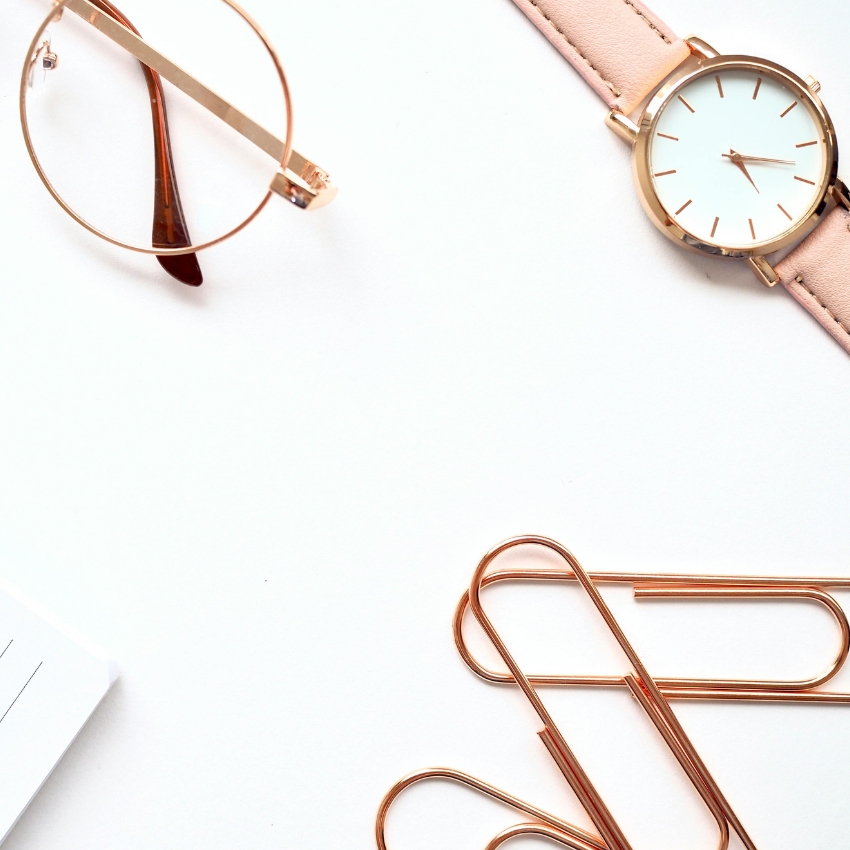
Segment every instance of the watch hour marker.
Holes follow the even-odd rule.
[[[822,197],[831,163],[823,164],[824,155],[833,155],[829,124],[820,118],[803,85],[774,71],[766,62],[763,66],[727,57],[673,83],[675,88],[659,102],[643,130],[639,157],[639,189],[657,224],[677,239],[703,251],[758,254],[789,239],[805,222],[800,217]],[[794,183],[802,183],[806,188],[793,189]],[[754,102],[751,109],[744,104],[748,98]],[[667,141],[676,143],[672,151]]]

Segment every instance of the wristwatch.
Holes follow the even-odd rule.
[[[850,194],[838,177],[838,151],[833,124],[818,95],[820,85],[813,77],[803,79],[774,62],[744,55],[721,55],[699,37],[679,38],[638,0],[513,0],[608,105],[607,125],[632,146],[633,175],[642,204],[655,225],[677,244],[699,253],[745,261],[762,283],[770,287],[780,282],[850,354]]]

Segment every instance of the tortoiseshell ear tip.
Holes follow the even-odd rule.
[[[195,254],[157,256],[157,260],[165,271],[177,280],[187,285],[197,287],[203,283],[203,277],[199,263]]]

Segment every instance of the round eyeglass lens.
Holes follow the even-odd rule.
[[[268,201],[274,176],[289,154],[291,130],[288,93],[280,64],[261,32],[233,0],[97,0],[64,0],[37,33],[24,69],[21,86],[21,115],[30,155],[42,179],[54,197],[78,222],[115,244],[153,254],[184,253],[222,240],[248,223]]]

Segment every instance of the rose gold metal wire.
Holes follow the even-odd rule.
[[[829,681],[842,669],[850,651],[850,624],[842,607],[823,587],[848,588],[850,580],[842,579],[670,574],[590,573],[593,583],[624,583],[633,585],[635,599],[722,599],[808,601],[823,605],[834,618],[839,628],[840,638],[837,656],[823,673],[803,680],[722,679],[716,678],[653,678],[666,699],[709,700],[740,700],[850,704],[850,694],[813,690]],[[453,624],[455,643],[464,662],[479,677],[496,684],[516,684],[512,675],[491,670],[476,660],[466,643],[463,630],[464,616],[469,606],[469,592],[465,592],[456,609]],[[578,577],[570,570],[526,569],[492,571],[482,579],[481,588],[504,582],[576,582]],[[526,677],[532,684],[555,686],[628,686],[623,676],[530,674]]]
[[[574,841],[557,830],[545,825],[536,823],[523,823],[507,828],[500,833],[486,846],[485,850],[496,850],[512,838],[528,836],[541,837],[563,846],[577,850],[586,850],[586,846]]]
[[[633,671],[625,677],[627,684],[653,722],[718,825],[720,850],[728,847],[731,826],[748,850],[756,850],[755,846],[699,756],[685,732],[639,658],[591,579],[571,553],[554,540],[533,534],[509,539],[488,552],[478,565],[470,585],[469,602],[472,612],[544,726],[539,735],[610,850],[631,850],[627,839],[549,713],[534,686],[521,669],[484,610],[480,597],[484,576],[491,563],[502,553],[517,546],[532,544],[548,548],[564,559],[600,614],[631,664]]]
[[[646,713],[718,823],[720,850],[728,848],[731,828],[748,850],[757,848],[728,803],[669,706],[666,698],[849,702],[850,696],[812,690],[832,678],[845,663],[850,645],[850,626],[842,608],[824,588],[850,589],[850,579],[669,574],[587,573],[567,549],[549,538],[528,535],[509,539],[488,552],[476,568],[470,588],[458,604],[453,623],[456,645],[468,667],[488,681],[519,686],[544,725],[539,735],[599,832],[600,839],[467,774],[445,768],[436,768],[412,774],[394,785],[381,804],[376,822],[376,837],[379,850],[387,850],[385,838],[386,822],[390,808],[400,793],[414,783],[429,779],[448,779],[466,785],[537,819],[504,829],[490,841],[485,850],[496,850],[513,838],[533,835],[575,850],[621,850],[632,848],[543,704],[535,686],[585,685],[626,686]],[[838,623],[841,639],[837,657],[824,674],[799,681],[678,678],[652,679],[600,594],[596,583],[631,583],[637,598],[684,599],[745,599],[811,601],[825,606]],[[622,677],[590,676],[526,675],[519,667],[481,605],[481,591],[487,586],[506,581],[577,582],[583,587],[634,669]],[[509,549],[529,543],[550,549],[567,562],[569,570],[516,569],[487,572],[494,559]],[[470,653],[463,637],[463,616],[469,608],[510,672],[502,674],[483,667]]]
[[[488,552],[477,567],[469,589],[456,609],[453,625],[457,647],[468,666],[486,681],[519,686],[544,725],[538,734],[598,830],[599,838],[465,773],[446,768],[434,768],[409,775],[394,785],[381,803],[376,822],[376,839],[379,850],[387,850],[385,835],[387,817],[392,804],[403,790],[420,781],[446,779],[464,784],[535,819],[506,828],[492,839],[485,850],[496,850],[513,838],[536,836],[575,850],[631,850],[630,845],[545,707],[535,686],[559,685],[626,686],[664,740],[717,822],[721,850],[728,848],[731,829],[748,850],[757,848],[723,795],[667,702],[667,698],[697,699],[767,700],[848,703],[850,695],[813,690],[831,679],[845,663],[850,645],[850,624],[841,606],[825,589],[850,589],[850,578],[829,578],[617,573],[587,573],[566,548],[546,537],[527,535],[508,540]],[[636,598],[685,599],[748,599],[814,602],[825,606],[838,623],[841,638],[837,657],[825,673],[804,680],[652,679],[595,586],[605,582],[632,584]],[[584,589],[631,664],[632,671],[620,677],[590,676],[528,675],[521,670],[482,607],[481,591],[492,584],[509,581],[577,582]],[[508,549],[529,544],[546,547],[567,562],[567,570],[535,569],[488,570],[493,561]],[[469,608],[510,672],[502,674],[488,669],[475,660],[463,639],[463,615]]]
[[[399,795],[412,785],[428,780],[446,780],[463,785],[500,802],[526,815],[536,819],[536,823],[523,825],[548,830],[555,836],[560,843],[575,850],[608,850],[600,838],[483,781],[469,774],[449,768],[438,767],[423,770],[412,773],[397,782],[387,793],[381,803],[376,820],[376,841],[378,850],[387,850],[386,835],[386,823],[388,812]],[[496,844],[490,843],[487,848],[497,847],[510,836],[506,836]]]
[[[174,256],[196,252],[218,244],[237,234],[250,224],[266,206],[274,192],[270,188],[258,205],[245,220],[223,235],[209,241],[182,248],[148,248],[128,243],[110,236],[81,217],[62,197],[51,183],[38,158],[30,133],[26,110],[27,88],[27,79],[30,60],[50,25],[74,0],[58,0],[39,28],[30,46],[21,79],[19,98],[20,118],[28,154],[40,178],[50,194],[63,210],[88,231],[109,243],[138,253],[162,256]],[[279,169],[286,170],[292,152],[293,119],[291,99],[287,79],[276,51],[268,37],[251,16],[233,0],[221,0],[249,25],[261,41],[273,64],[283,91],[287,124],[283,152],[279,165]]]

